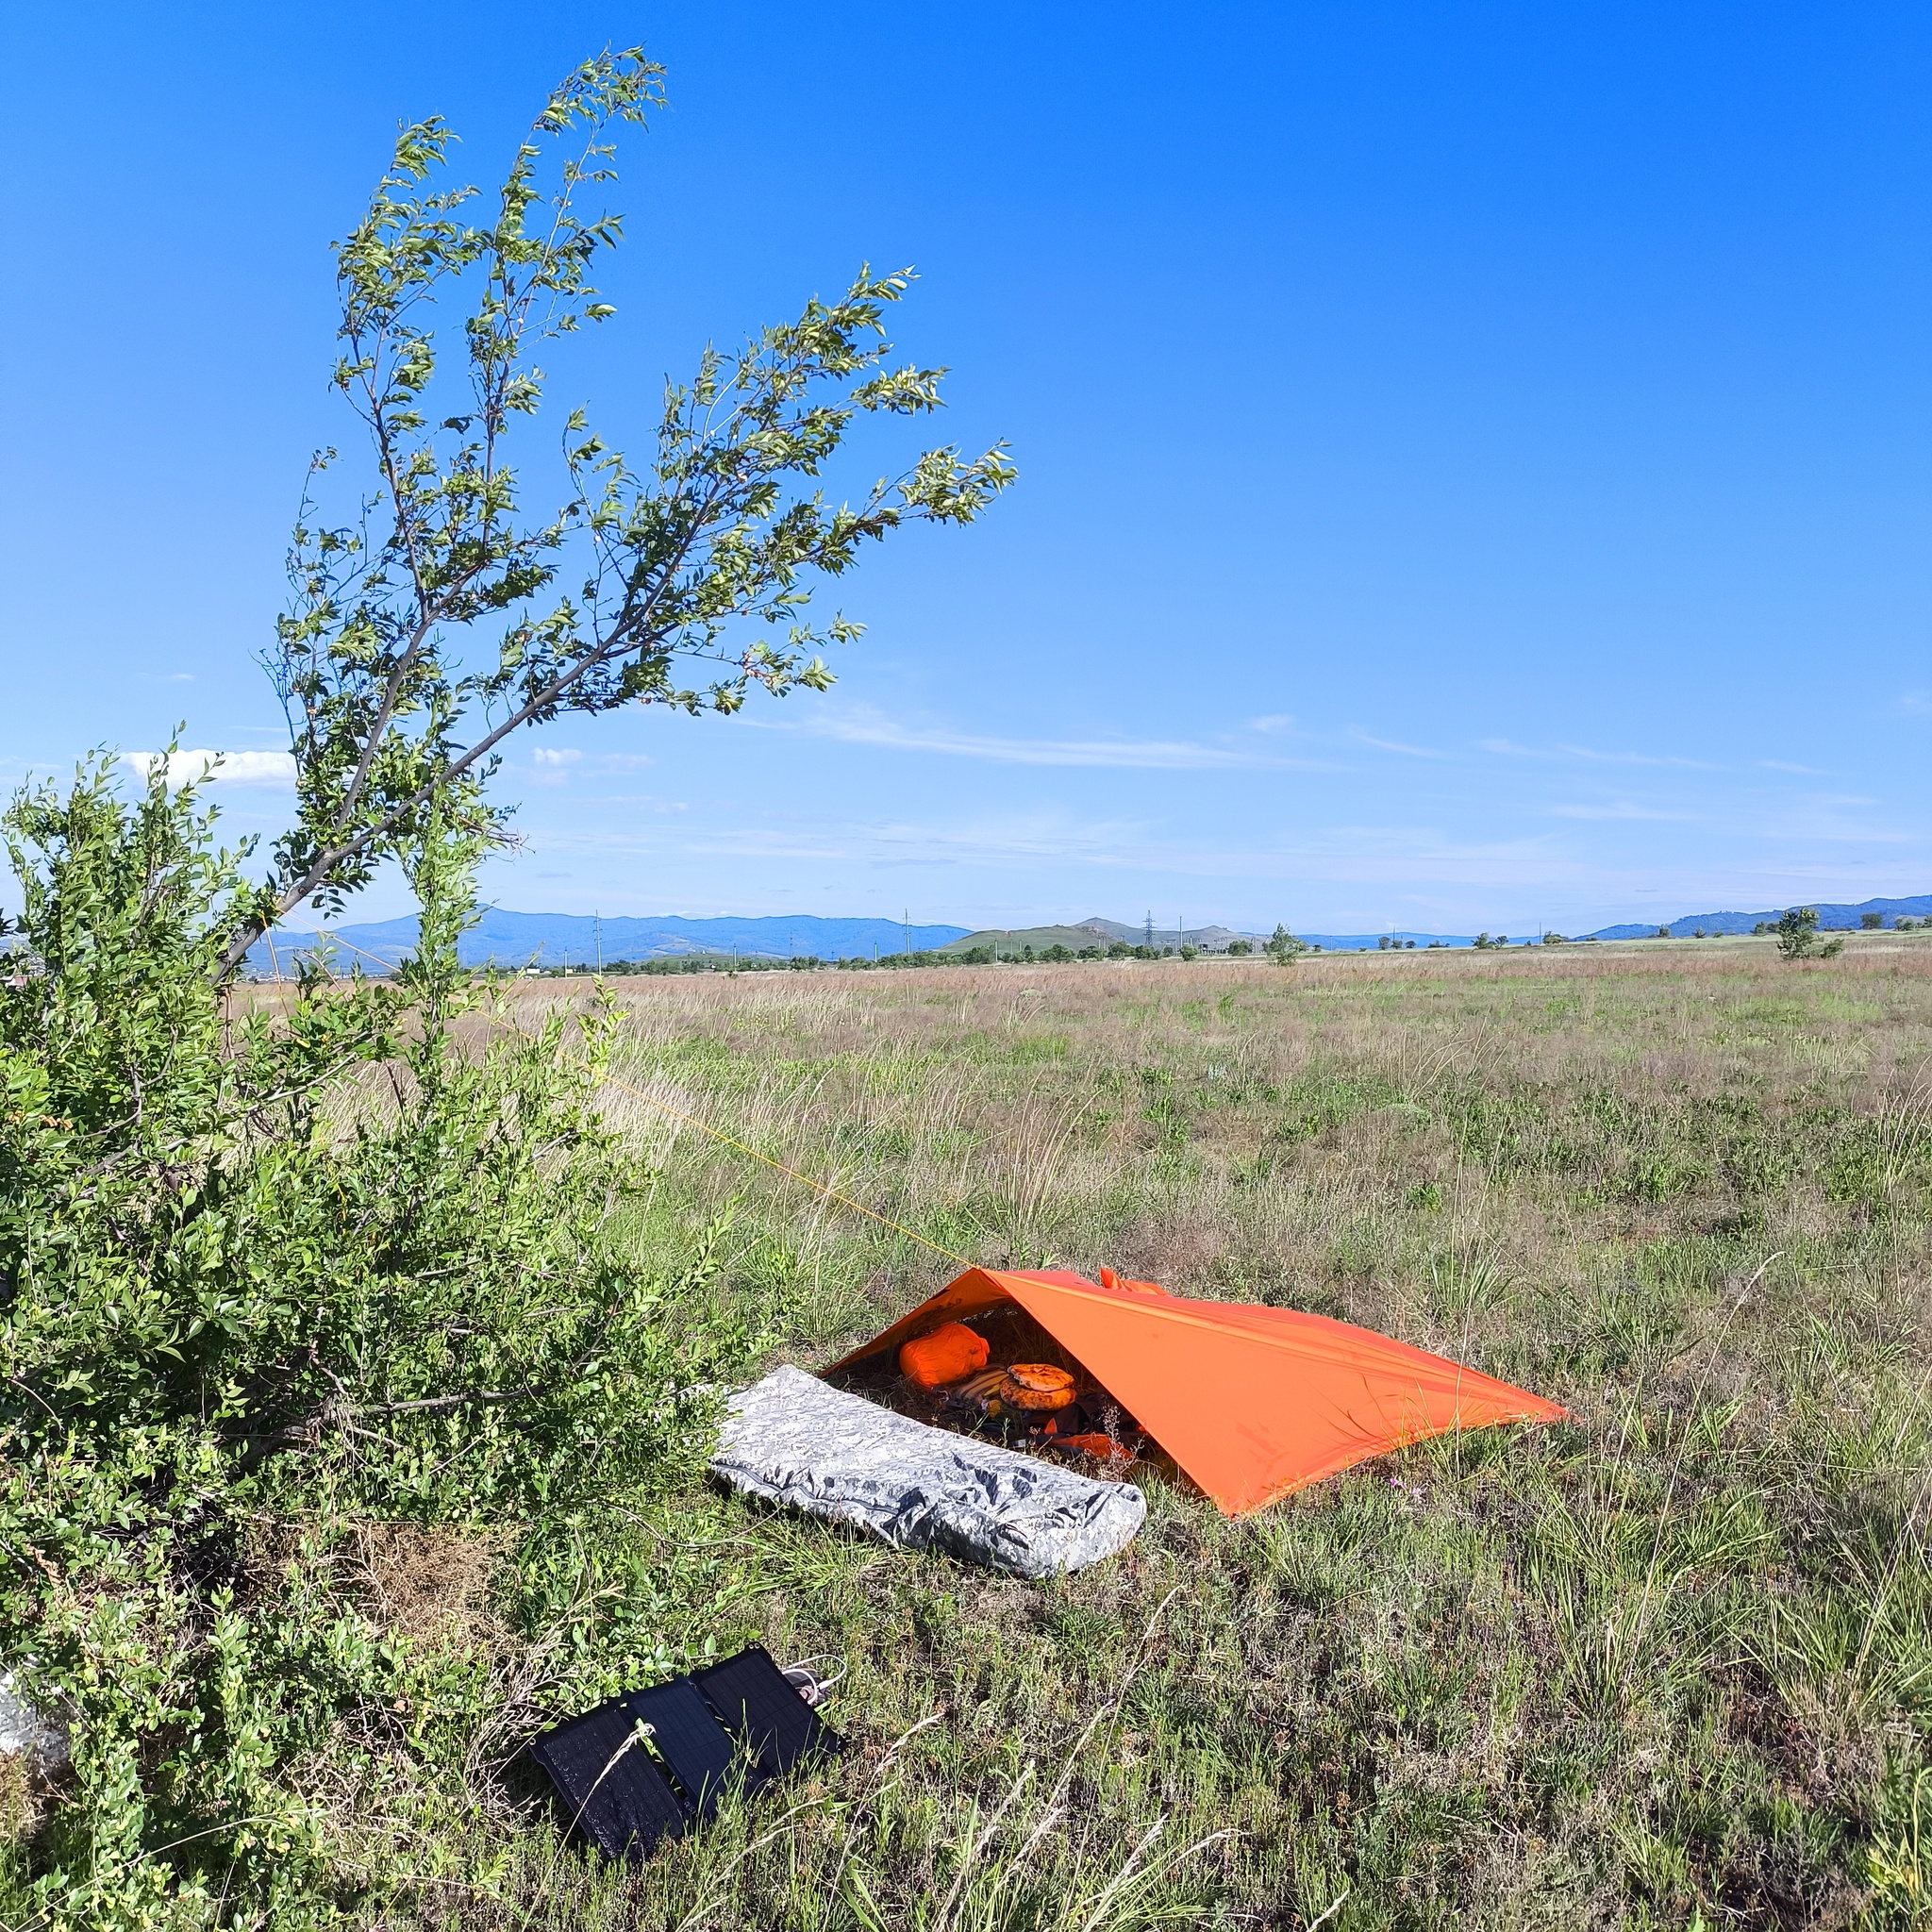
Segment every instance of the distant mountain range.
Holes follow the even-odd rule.
[[[1874,898],[1859,904],[1816,905],[1822,930],[1848,930],[1859,928],[1862,915],[1874,912],[1889,923],[1905,916],[1916,921],[1932,915],[1932,894],[1900,898]],[[1706,935],[1750,933],[1757,924],[1777,921],[1786,908],[1755,912],[1724,911],[1683,917],[1670,923],[1668,929],[1673,937],[1690,937],[1701,929]],[[1603,940],[1649,937],[1658,932],[1657,925],[1628,924],[1605,927],[1588,937]]]
[[[830,919],[812,915],[698,919],[523,913],[489,907],[459,945],[463,964],[504,968],[577,966],[706,954],[760,958],[880,957],[910,950],[957,952],[990,944],[1001,953],[1062,944],[1074,951],[1101,942],[1145,943],[1147,927],[1096,917],[1063,925],[974,931],[954,924],[912,924],[874,918]],[[410,955],[417,939],[417,921],[408,916],[385,922],[307,932],[278,932],[250,952],[250,967],[258,974],[287,973],[295,959],[331,941],[341,968],[392,966]],[[1932,919],[1932,894],[1817,906],[1822,928],[1856,930],[1869,912],[1886,921]],[[1472,946],[1475,937],[1406,930],[1349,935],[1301,932],[1300,938],[1327,951],[1374,950],[1385,941],[1452,947]],[[1722,911],[1679,917],[1665,927],[1672,937],[1749,933],[1757,924],[1776,920],[1784,908],[1754,912]],[[1156,948],[1188,943],[1218,953],[1241,937],[1257,946],[1267,936],[1213,925],[1169,928],[1154,927]],[[1608,941],[1651,937],[1659,925],[1629,922],[1570,937]],[[1511,943],[1532,943],[1535,936],[1513,935]]]
[[[1788,908],[1778,908],[1754,912],[1722,911],[1682,916],[1666,924],[1624,923],[1568,937],[1599,941],[1641,939],[1657,936],[1661,928],[1674,938],[1748,934],[1760,924],[1775,922]],[[1860,927],[1863,914],[1877,914],[1888,925],[1902,917],[1916,921],[1932,916],[1932,894],[1898,898],[1876,898],[1856,905],[1813,903],[1823,930],[1854,930]],[[1384,935],[1327,935],[1304,933],[1300,937],[1329,951],[1376,949]],[[1473,937],[1401,931],[1388,935],[1397,941],[1454,947],[1474,945]],[[1538,935],[1512,935],[1511,943],[1535,943]]]
[[[675,916],[631,918],[527,913],[489,907],[458,944],[462,964],[511,969],[635,961],[701,953],[770,958],[869,957],[906,950],[937,950],[967,933],[963,926],[810,916],[691,919]],[[334,942],[341,970],[393,965],[409,956],[417,942],[417,920],[411,915],[381,923],[274,935],[274,958],[266,940],[250,952],[250,966],[258,973],[288,972],[292,959],[325,941]]]

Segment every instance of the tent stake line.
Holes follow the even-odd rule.
[[[813,1178],[773,1158],[692,1116],[608,1073],[601,1073],[581,1058],[560,1048],[565,1058],[594,1075],[598,1080],[625,1092],[810,1189],[827,1200],[860,1214],[964,1268],[975,1266],[974,1262]],[[331,934],[337,942],[393,972],[393,964]],[[519,1028],[496,1022],[505,1030],[513,1032],[520,1041],[528,1039]]]
[[[609,1074],[598,1075],[603,1082],[629,1094],[816,1191],[826,1200],[863,1215],[955,1263],[969,1268],[976,1264],[821,1182],[765,1155],[702,1121]],[[589,1063],[567,1053],[565,1057],[589,1069]]]

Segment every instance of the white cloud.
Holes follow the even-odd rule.
[[[768,728],[791,728],[849,742],[1030,766],[1186,770],[1279,768],[1294,761],[1186,741],[1108,739],[1081,740],[1018,739],[924,727],[908,727],[876,713],[858,711],[835,714],[821,711],[793,725],[757,720]]]
[[[1551,808],[1554,816],[1591,821],[1627,821],[1692,822],[1692,815],[1653,808],[1625,800],[1610,805],[1565,805]]]
[[[1594,762],[1661,767],[1705,771],[1715,771],[1722,768],[1707,761],[1668,755],[1655,755],[1633,752],[1609,752],[1574,745],[1565,745],[1559,748],[1565,755],[1578,759]]]
[[[293,787],[297,771],[293,756],[287,751],[183,749],[172,754],[141,752],[123,754],[123,762],[143,779],[157,764],[165,764],[164,781],[175,787],[206,779],[229,784]]]
[[[1379,738],[1357,728],[1349,734],[1356,741],[1378,750],[1418,758],[1436,759],[1445,756],[1441,752]]]
[[[1764,759],[1759,761],[1761,769],[1803,775],[1825,775],[1824,772],[1819,769],[1781,760]]]
[[[1550,761],[1570,761],[1660,767],[1715,772],[1723,768],[1708,762],[1674,756],[1600,750],[1565,743],[1552,748],[1528,747],[1502,738],[1491,738],[1477,741],[1478,748],[1497,755]]]
[[[1291,714],[1272,714],[1251,719],[1249,728],[1256,731],[1270,734],[1277,734],[1292,730],[1295,722]]]
[[[533,783],[552,787],[566,785],[571,767],[582,759],[582,752],[574,748],[540,747],[533,749],[532,758],[534,767]]]
[[[1627,916],[1655,921],[1723,906],[1747,908],[1914,891],[1932,857],[1932,835],[1878,846],[1842,837],[1830,813],[1733,827],[1704,821],[1697,835],[1641,843],[1637,826],[1571,824],[1543,813],[1532,835],[1483,840],[1443,825],[1229,823],[1192,834],[1152,816],[981,808],[877,817],[832,815],[804,825],[784,814],[705,809],[681,819],[635,815],[605,827],[580,814],[530,839],[531,863],[572,866],[579,881],[627,880],[655,904],[712,893],[726,879],[736,896],[767,912],[793,904],[802,880],[831,876],[813,909],[909,898],[924,916],[974,924],[1024,924],[1014,905],[1040,899],[1068,917],[1102,908],[1136,920],[1146,903],[1185,905],[1191,919],[1266,931],[1278,916],[1302,928],[1369,933],[1391,924],[1451,932],[1591,929]],[[1713,854],[1697,849],[1718,829],[1748,839],[1741,850]]]
[[[1162,837],[1146,822],[1129,819],[1087,820],[1049,811],[988,815],[943,823],[894,820],[827,822],[815,824],[631,824],[608,834],[575,826],[532,836],[533,850],[661,858],[675,852],[696,858],[858,863],[894,867],[1024,869],[1044,864],[1070,864],[1107,873],[1157,871],[1196,879],[1317,880],[1356,884],[1428,880],[1456,884],[1532,885],[1569,878],[1576,872],[1576,860],[1535,839],[1483,844],[1463,842],[1434,829],[1412,827],[1346,826],[1315,829],[1290,840],[1244,847]]]

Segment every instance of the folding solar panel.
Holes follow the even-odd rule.
[[[548,1774],[558,1794],[566,1829],[578,1830],[608,1857],[641,1861],[663,1840],[708,1820],[734,1777],[748,1795],[811,1757],[835,1754],[843,1741],[821,1721],[763,1650],[756,1646],[705,1672],[621,1696],[546,1732],[530,1746],[530,1756]]]
[[[608,1857],[646,1858],[664,1837],[680,1835],[688,1824],[684,1807],[637,1734],[636,1724],[619,1699],[549,1731],[531,1747],[531,1756],[550,1777],[561,1799],[566,1829],[578,1830]]]

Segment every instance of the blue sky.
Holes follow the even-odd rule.
[[[1932,240],[1932,15],[1912,6],[1092,6],[821,10],[768,6],[15,8],[1,43],[13,145],[0,544],[0,781],[68,763],[91,744],[150,750],[181,717],[190,745],[263,754],[285,740],[257,657],[282,602],[281,558],[308,450],[349,436],[324,382],[332,355],[328,240],[354,219],[399,118],[441,111],[462,131],[461,171],[492,180],[549,80],[597,45],[641,40],[670,67],[671,110],[623,157],[630,242],[601,278],[620,315],[553,375],[558,403],[589,397],[638,446],[666,375],[871,262],[920,268],[895,340],[954,368],[944,433],[974,449],[1004,435],[1022,478],[984,523],[874,551],[835,601],[870,628],[838,661],[839,686],[719,722],[641,713],[558,727],[520,747],[505,778],[526,844],[485,883],[508,907],[611,913],[878,913],[1004,925],[1091,913],[1325,930],[1515,929],[1932,890],[1928,240]],[[232,827],[272,829],[288,798],[263,757],[221,790]],[[400,909],[384,885],[357,912]]]

